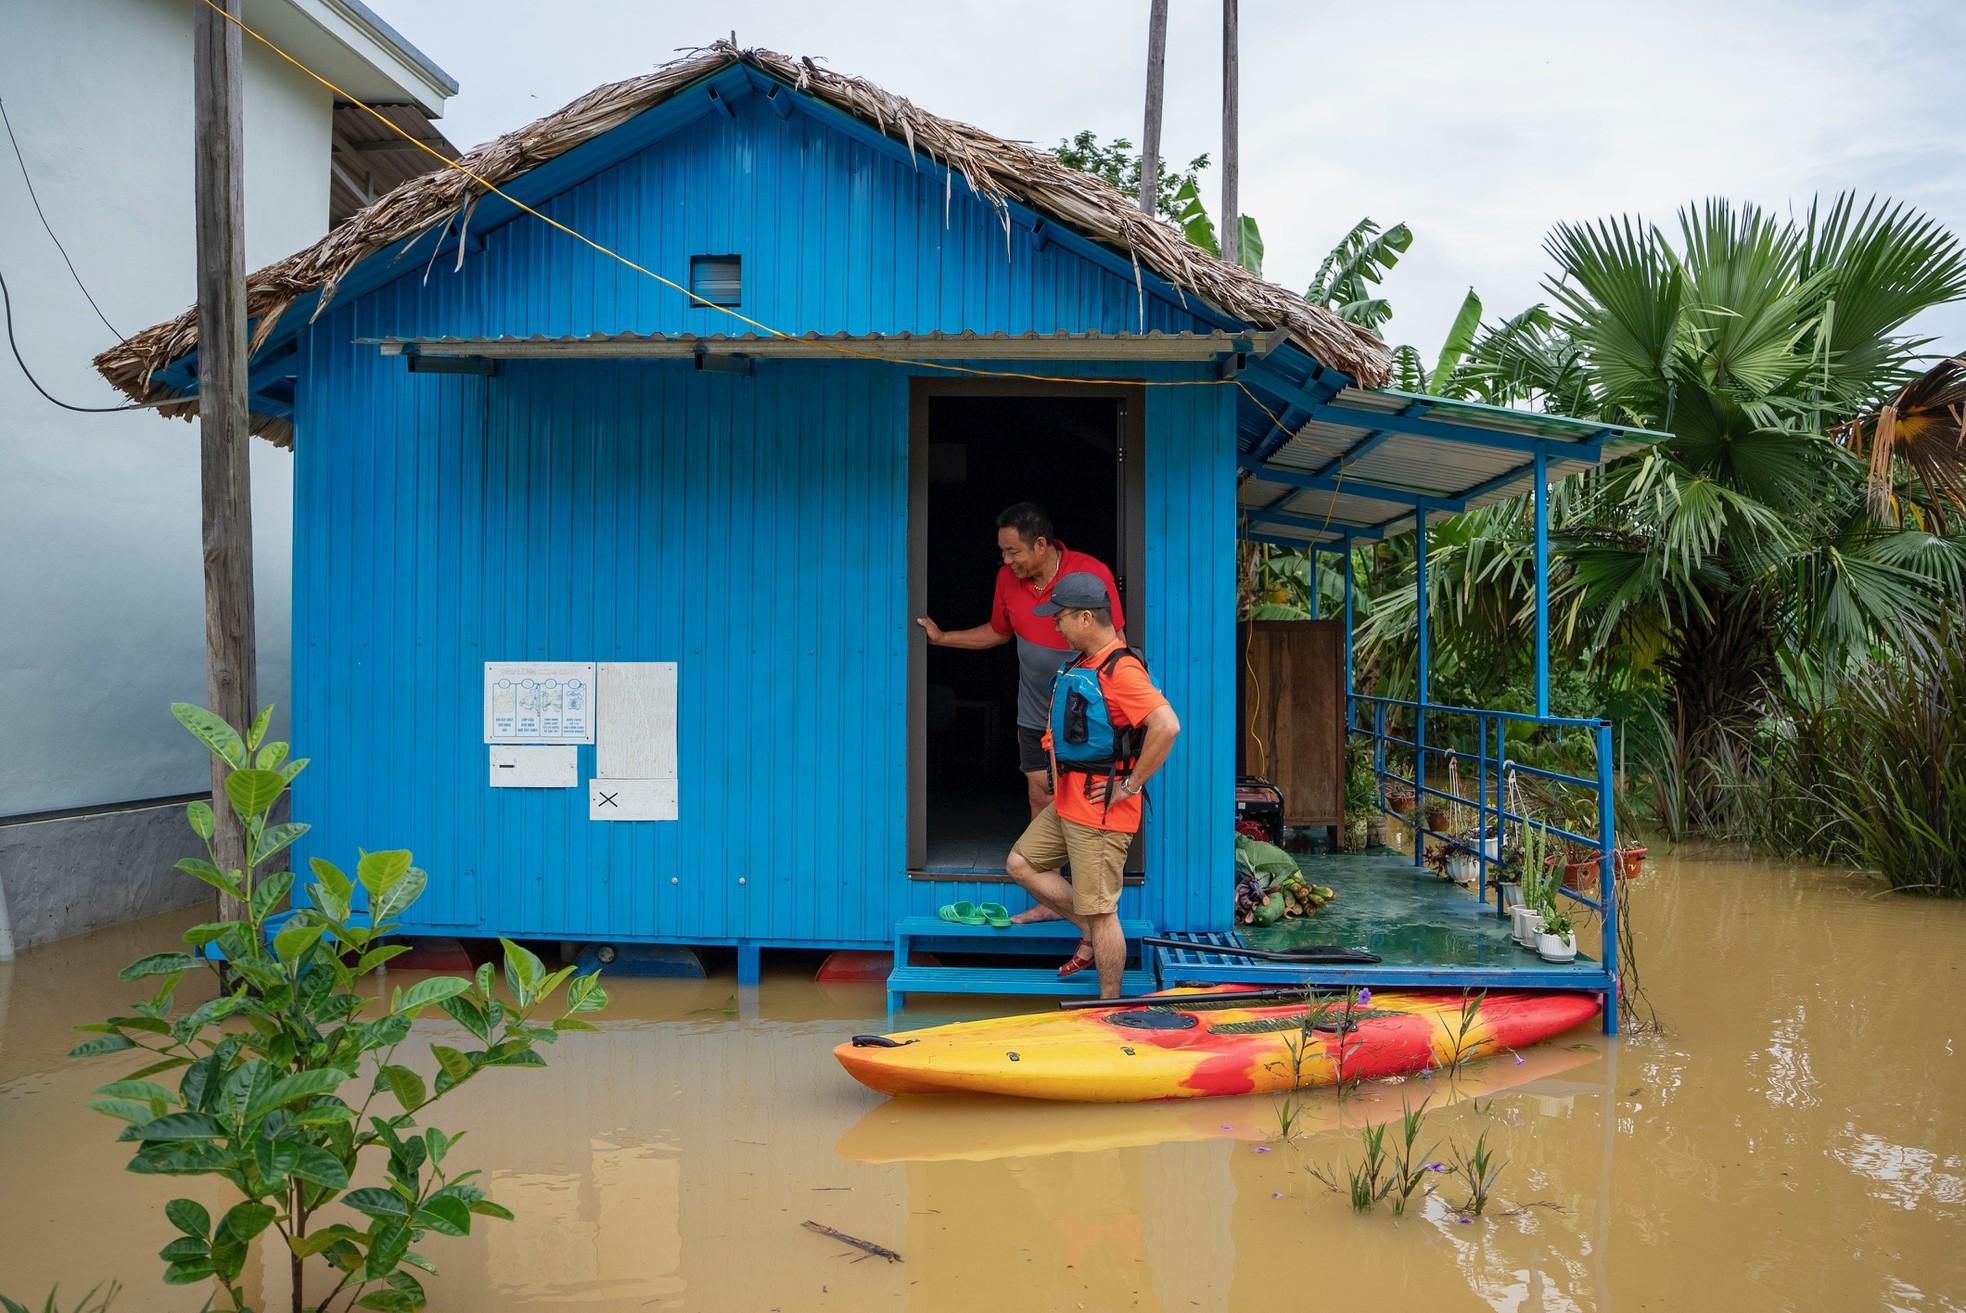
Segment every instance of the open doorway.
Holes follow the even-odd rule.
[[[1029,501],[1044,507],[1054,522],[1056,541],[1101,559],[1116,573],[1131,642],[1140,643],[1137,458],[1129,461],[1129,418],[1140,414],[1131,387],[1104,386],[1041,394],[1025,387],[991,390],[953,380],[917,382],[911,446],[911,598],[914,615],[930,615],[946,630],[988,624],[1000,556],[996,543],[998,514],[1014,503]],[[1002,875],[1007,850],[1029,821],[1029,804],[1018,760],[1018,660],[1014,643],[980,651],[932,647],[917,639],[911,663],[909,868],[920,876],[970,879]]]

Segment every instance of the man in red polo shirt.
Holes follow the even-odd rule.
[[[1053,586],[1063,574],[1089,573],[1102,583],[1112,601],[1111,617],[1114,628],[1123,633],[1125,620],[1111,572],[1098,559],[1057,542],[1049,515],[1035,503],[1021,502],[1006,509],[996,520],[1002,565],[996,577],[990,622],[963,631],[944,631],[926,616],[917,620],[932,645],[969,650],[991,649],[1015,639],[1020,669],[1016,718],[1020,768],[1026,779],[1030,815],[1037,816],[1050,801],[1050,761],[1042,742],[1049,711],[1052,676],[1073,654],[1049,615],[1034,615],[1034,608],[1050,599]],[[1054,919],[1052,913],[1041,905],[1012,918],[1019,922]]]

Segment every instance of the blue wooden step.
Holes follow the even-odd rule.
[[[987,951],[990,942],[1013,943],[1022,940],[1068,940],[1076,942],[1078,931],[1071,922],[1056,920],[998,928],[986,925],[972,926],[946,921],[934,916],[910,916],[900,920],[895,927],[897,941],[941,938],[984,941],[979,944],[963,944],[970,951]],[[1153,932],[1153,922],[1143,919],[1121,920],[1122,933],[1131,941]],[[1051,945],[1041,943],[1033,946],[1035,951],[1042,951]]]
[[[1089,969],[1062,980],[1053,968],[964,968],[904,966],[895,968],[886,980],[891,1006],[896,1006],[901,995],[910,993],[1075,996],[1097,995],[1098,991],[1096,971]],[[1151,972],[1135,969],[1124,972],[1122,992],[1131,995],[1153,990]]]
[[[888,1011],[899,1012],[908,993],[1082,996],[1098,994],[1096,971],[1089,969],[1064,980],[1057,976],[1055,967],[1021,968],[944,966],[924,967],[909,965],[909,955],[922,946],[966,953],[1051,954],[1065,956],[1078,941],[1078,929],[1069,921],[1057,920],[1000,928],[952,923],[933,916],[905,917],[896,924],[894,966],[887,979]],[[1139,951],[1141,966],[1124,973],[1124,993],[1143,992],[1152,988],[1152,950],[1142,946]],[[1136,919],[1121,921],[1122,934],[1134,941],[1153,932],[1151,921]]]

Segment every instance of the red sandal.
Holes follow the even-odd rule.
[[[1082,940],[1079,949],[1074,951],[1073,956],[1057,969],[1057,973],[1060,978],[1068,978],[1097,965],[1089,944]]]

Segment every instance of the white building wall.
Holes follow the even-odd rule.
[[[207,758],[168,714],[170,701],[206,699],[197,426],[145,412],[80,416],[37,397],[10,357],[0,356],[0,795],[0,817],[196,792],[209,784]],[[120,401],[90,368],[91,357],[124,335],[177,314],[194,299],[192,0],[0,0],[0,92],[47,217],[117,334],[91,310],[40,223],[11,152],[0,142],[0,265],[12,294],[15,332],[27,363],[51,393],[76,405],[113,405]],[[315,241],[327,228],[331,94],[247,39],[244,85],[247,268],[255,268]],[[288,684],[291,538],[290,456],[255,439],[252,456],[260,701],[285,702]]]

